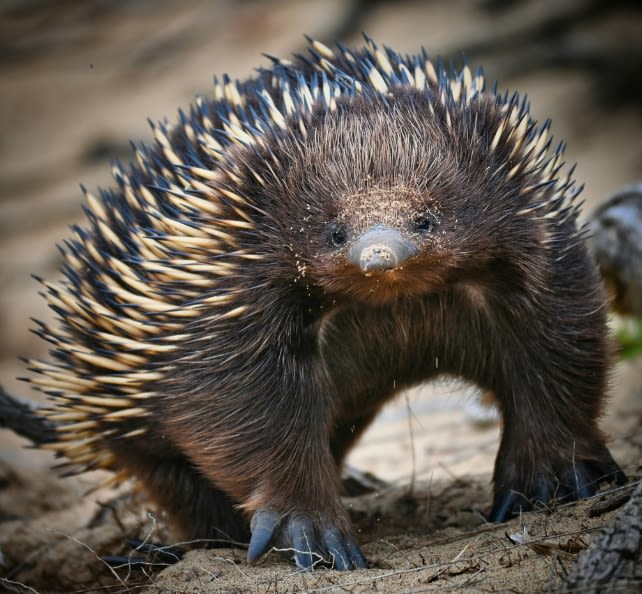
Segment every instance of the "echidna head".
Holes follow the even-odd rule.
[[[275,218],[272,224],[279,226],[297,263],[297,272],[305,277],[306,284],[319,286],[326,294],[378,302],[432,292],[442,288],[454,271],[467,261],[467,253],[482,252],[476,263],[483,259],[492,235],[478,219],[479,196],[498,189],[484,188],[484,156],[471,147],[472,158],[459,144],[459,129],[446,127],[444,114],[428,114],[428,99],[419,93],[401,92],[385,99],[354,97],[335,110],[318,112],[308,124],[305,139],[297,136],[296,129],[270,146],[272,161],[279,163],[279,171],[259,172],[262,177],[271,178],[269,203]]]
[[[532,263],[554,244],[559,229],[573,226],[578,211],[572,200],[579,192],[570,175],[560,179],[562,146],[549,156],[548,121],[538,128],[528,115],[528,103],[516,95],[503,97],[484,89],[483,77],[464,68],[458,75],[437,69],[424,57],[403,58],[389,51],[382,52],[374,45],[355,55],[342,48],[338,54],[313,42],[313,61],[303,68],[316,64],[321,73],[294,73],[285,66],[268,77],[267,87],[258,86],[260,101],[255,106],[234,100],[224,132],[240,149],[228,150],[225,159],[230,171],[228,186],[243,194],[244,198],[263,218],[248,249],[263,248],[269,252],[254,255],[271,266],[262,271],[268,282],[301,282],[309,294],[322,292],[334,299],[346,298],[380,303],[438,292],[459,284],[486,282],[491,290],[500,290],[492,283],[519,275],[530,276],[537,267]],[[514,255],[526,253],[530,256],[515,262]],[[247,184],[237,185],[244,170]],[[245,122],[248,113],[255,114],[250,122]]]

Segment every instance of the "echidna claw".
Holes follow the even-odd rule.
[[[314,553],[318,546],[316,540],[315,529],[312,520],[305,516],[298,516],[290,519],[288,523],[288,532],[294,553],[295,561],[297,566],[302,569],[309,570],[314,568],[315,564],[323,562],[323,557]]]
[[[342,539],[336,531],[330,529],[325,531],[324,538],[331,558],[334,569],[341,570],[348,570],[354,568],[367,568],[368,564],[364,556],[355,540],[351,538]]]
[[[125,567],[135,569],[141,569],[144,567],[149,567],[150,565],[149,561],[142,557],[134,557],[115,555],[107,555],[105,556],[100,556],[102,561],[111,567],[116,568]]]
[[[145,557],[117,555],[112,555],[102,556],[101,560],[113,568],[126,567],[136,569],[140,569],[152,567],[165,567],[176,563],[181,560],[186,550],[175,546],[167,546],[138,539],[127,539],[126,542],[133,552],[145,555]]]
[[[156,563],[160,563],[171,564],[176,563],[182,559],[186,551],[182,548],[174,545],[165,545],[133,538],[126,541],[127,545],[135,551],[139,553],[144,553],[148,555],[152,555]]]
[[[250,564],[255,563],[263,556],[267,553],[272,543],[276,527],[279,523],[280,518],[278,514],[271,510],[265,509],[258,509],[252,517],[250,528],[252,533],[248,549],[247,559]]]

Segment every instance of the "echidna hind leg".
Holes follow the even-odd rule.
[[[157,502],[161,508],[173,510],[172,518],[184,537],[195,542],[198,546],[221,547],[247,543],[250,537],[249,523],[237,508],[233,500],[204,477],[185,455],[163,443],[157,454],[151,453],[149,447],[145,447],[144,451],[132,455],[132,444],[122,445],[128,451],[126,458],[130,463],[130,471],[143,481],[151,498]],[[120,453],[119,459],[125,459],[125,455]]]

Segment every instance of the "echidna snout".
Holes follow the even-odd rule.
[[[396,230],[381,226],[375,226],[364,233],[353,246],[350,253],[350,262],[359,267],[364,273],[368,273],[388,270],[396,268],[401,265],[409,258],[416,254],[418,250],[417,246]]]

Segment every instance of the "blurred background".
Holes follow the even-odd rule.
[[[0,2],[0,381],[12,394],[39,398],[15,378],[27,373],[18,358],[45,356],[46,344],[29,332],[31,316],[44,320],[51,317],[32,274],[55,279],[60,261],[55,245],[68,235],[68,225],[82,220],[80,182],[91,190],[110,184],[110,159],[130,159],[129,139],[151,139],[146,119],[171,119],[198,94],[210,95],[213,74],[250,77],[256,67],[270,63],[261,53],[285,57],[305,48],[304,33],[328,43],[362,44],[361,31],[405,54],[424,48],[431,54],[460,65],[464,55],[471,66],[483,65],[488,80],[499,80],[499,88],[528,94],[536,120],[552,117],[554,138],[566,141],[568,162],[577,162],[576,177],[585,184],[586,213],[619,187],[642,179],[642,10],[639,0],[435,0],[429,1],[195,0],[64,1],[4,0]],[[391,480],[407,480],[413,473],[426,477],[490,472],[497,446],[498,423],[471,421],[465,405],[475,391],[449,384],[422,394],[413,393],[388,410],[352,457],[354,463]],[[620,363],[613,381],[613,407],[604,423],[615,437],[614,456],[632,457],[619,437],[640,434],[640,361]],[[6,458],[25,466],[50,464],[49,456],[22,449],[24,442],[2,435]]]

